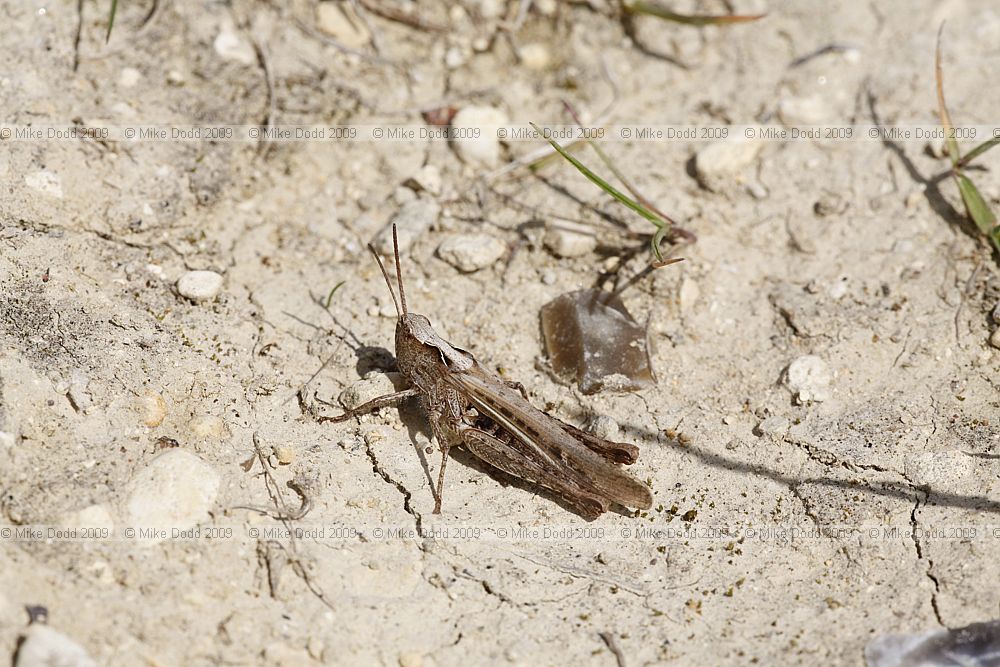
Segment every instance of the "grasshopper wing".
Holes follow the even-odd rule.
[[[646,509],[653,503],[649,489],[590,448],[561,422],[538,410],[520,395],[486,372],[476,363],[469,371],[449,373],[447,380],[463,391],[479,412],[492,420],[517,442],[517,451],[535,464],[553,472],[569,477],[576,486],[623,506]],[[537,482],[549,487],[543,479]]]

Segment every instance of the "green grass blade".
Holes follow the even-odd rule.
[[[614,187],[587,167],[556,141],[550,138],[546,138],[550,145],[582,174],[618,201],[655,225],[658,229],[657,234],[661,239],[667,228],[666,223],[658,216]],[[657,260],[662,260],[658,243],[653,246]],[[530,123],[533,128],[542,136],[542,131],[536,124]]]
[[[626,11],[636,14],[643,14],[682,24],[698,26],[735,24],[755,21],[765,17],[767,14],[747,15],[687,15],[674,12],[657,3],[643,0],[637,0],[633,2],[625,2]]]
[[[335,294],[347,281],[339,281],[330,291],[327,296],[323,305],[325,309],[329,309],[332,303],[332,300]]]
[[[996,137],[981,144],[973,149],[964,156],[962,158],[957,166],[961,168],[968,165],[975,159],[999,143],[1000,143],[1000,137]]]
[[[946,145],[948,154],[952,162],[953,166],[957,167],[961,157],[957,142],[955,138],[951,118],[946,106],[943,88],[943,79],[941,63],[941,42],[944,26],[942,22],[939,30],[935,55],[935,67],[936,87],[939,117],[946,135]]]
[[[560,154],[549,154],[532,162],[527,165],[528,169],[532,171],[537,171],[545,167],[560,158]],[[576,140],[566,145],[565,149],[571,152],[576,151],[582,148],[586,145],[582,140]]]
[[[959,189],[968,214],[982,233],[989,238],[996,248],[1000,252],[1000,226],[997,221],[997,217],[992,211],[979,191],[969,178],[962,174],[956,174]]]
[[[106,37],[106,43],[109,42],[117,10],[118,0],[111,0],[111,6],[109,16],[107,32]]]

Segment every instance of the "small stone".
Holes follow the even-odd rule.
[[[685,277],[682,281],[679,290],[678,299],[680,308],[682,312],[689,312],[695,305],[700,297],[700,289],[697,282],[690,278]]]
[[[401,653],[398,659],[399,667],[423,667],[424,662],[421,654],[414,652]]]
[[[848,280],[845,276],[840,279],[835,281],[828,290],[828,294],[831,299],[838,300],[845,296],[848,292]]]
[[[163,397],[157,393],[150,391],[143,394],[140,398],[140,408],[143,414],[143,421],[149,428],[154,428],[160,425],[163,421],[168,411],[167,404]]]
[[[467,273],[473,272],[491,265],[503,256],[507,250],[507,245],[502,241],[486,234],[470,234],[468,235],[453,235],[443,241],[439,246],[437,250],[439,257],[460,271]]]
[[[425,191],[433,195],[437,195],[441,194],[442,180],[439,169],[434,165],[429,164],[423,166],[414,176],[407,180],[406,185],[417,190]]]
[[[989,342],[992,347],[1000,349],[1000,328],[997,328],[992,334],[989,339]]]
[[[496,19],[500,18],[503,14],[505,10],[505,0],[479,0],[478,5],[478,12],[481,17],[487,20]]]
[[[448,69],[456,69],[464,65],[467,61],[467,57],[463,49],[457,46],[452,46],[446,51],[444,60],[445,64]]]
[[[153,459],[147,466],[136,475],[126,505],[129,525],[135,529],[137,538],[139,529],[151,529],[159,532],[151,537],[153,542],[168,538],[172,529],[185,530],[208,518],[215,501],[220,485],[220,478],[214,469],[197,456],[183,449],[175,448],[167,450]]]
[[[991,317],[994,323],[1000,324],[1000,301],[994,307],[991,312]]]
[[[372,241],[373,245],[378,252],[384,255],[392,255],[393,251],[392,228],[393,223],[397,226],[397,231],[400,253],[404,252],[428,229],[437,222],[440,214],[440,206],[432,199],[418,199],[404,205],[387,225],[375,235]]]
[[[61,523],[64,527],[71,528],[92,528],[107,529],[110,533],[114,527],[114,521],[108,509],[104,505],[96,504],[84,508],[76,512],[71,513],[63,518]]]
[[[348,410],[352,410],[376,398],[399,391],[406,383],[405,378],[399,373],[380,373],[376,372],[369,374],[366,378],[355,383],[343,391],[339,397],[340,403]]]
[[[178,294],[194,301],[209,301],[215,298],[221,290],[223,283],[223,276],[213,271],[199,270],[186,272],[177,283]]]
[[[746,184],[746,188],[749,194],[754,198],[760,200],[766,199],[769,195],[769,192],[765,186],[757,180],[753,180]]]
[[[791,125],[810,125],[824,123],[829,117],[829,105],[819,94],[806,97],[800,97],[786,98],[780,101],[778,107],[778,114],[784,124]]]
[[[24,180],[27,186],[44,194],[61,199],[63,194],[61,179],[57,173],[47,170],[40,170],[25,175]]]
[[[545,69],[549,66],[551,59],[548,48],[545,44],[538,42],[534,42],[525,45],[521,48],[519,53],[522,64],[529,70],[540,71]]]
[[[713,191],[722,190],[740,170],[754,162],[763,145],[760,140],[739,137],[712,143],[699,151],[695,158],[695,171],[698,181],[706,188]]]
[[[167,73],[166,80],[169,85],[177,87],[183,86],[186,82],[186,77],[180,70],[171,70]]]
[[[238,62],[244,65],[253,65],[257,60],[257,55],[252,45],[237,33],[232,22],[227,20],[223,22],[219,32],[214,41],[214,48],[218,55],[224,59]]]
[[[67,392],[67,395],[74,409],[85,414],[89,411],[93,404],[93,400],[88,390],[89,382],[89,378],[78,371],[73,373]]]
[[[13,449],[16,443],[16,436],[13,432],[5,431],[0,431],[0,451],[9,451]]]
[[[950,492],[959,492],[970,486],[975,486],[975,467],[971,458],[961,451],[953,450],[935,452],[912,453],[905,455],[903,465],[904,474],[907,480],[916,486]]]
[[[325,642],[319,637],[314,635],[309,637],[307,644],[307,652],[314,660],[321,661],[325,647]]]
[[[787,418],[775,415],[766,418],[756,426],[754,433],[760,436],[764,436],[781,437],[786,433],[790,427],[790,422]]]
[[[507,124],[507,118],[503,111],[494,107],[476,106],[468,106],[458,111],[452,120],[451,126],[456,138],[451,143],[462,162],[474,166],[495,167],[500,163],[501,149],[497,134],[498,128]]]
[[[359,49],[367,45],[372,39],[371,33],[349,4],[342,2],[329,1],[319,3],[317,7],[317,25],[320,30],[332,37],[343,46],[354,49]]]
[[[545,348],[554,372],[569,380],[575,380],[584,394],[592,394],[601,391],[621,392],[642,390],[655,384],[646,343],[646,330],[636,322],[617,295],[593,289],[564,293],[543,306],[540,313]]]
[[[617,421],[611,417],[606,415],[597,415],[591,422],[589,426],[589,431],[596,436],[613,442],[618,440],[620,436],[620,427]]]
[[[796,398],[798,403],[819,402],[829,399],[832,374],[826,362],[814,355],[804,355],[794,360],[789,366],[786,373],[786,384]]]
[[[23,634],[16,655],[15,667],[97,667],[97,663],[80,644],[49,626],[42,623],[32,623]]]
[[[399,186],[394,190],[393,199],[398,205],[402,206],[416,200],[417,196],[413,190],[407,187]]]
[[[288,465],[294,461],[295,453],[291,447],[284,445],[274,446],[273,450],[279,465]]]
[[[218,440],[224,437],[226,433],[226,427],[224,421],[219,417],[211,415],[195,415],[188,423],[188,428],[193,436],[197,439],[202,440]]]
[[[141,73],[137,69],[130,67],[124,67],[119,74],[119,85],[125,88],[130,88],[135,86],[141,78]]]
[[[269,643],[265,648],[263,657],[265,664],[275,667],[302,667],[312,664],[309,654],[305,648],[294,647],[281,643]]]
[[[542,273],[541,279],[542,283],[550,286],[555,284],[557,280],[557,276],[555,272],[551,270],[548,270]]]
[[[597,246],[597,239],[592,229],[586,226],[566,221],[548,223],[543,241],[545,246],[556,256],[564,258],[578,257],[593,252]]]

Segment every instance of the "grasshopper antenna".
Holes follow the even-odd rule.
[[[402,314],[406,315],[407,311],[405,295],[401,274],[397,234],[396,226],[394,223],[392,227],[394,256],[396,268],[396,272],[399,291],[399,295],[402,306]]]
[[[379,255],[375,249],[371,244],[368,244],[368,248],[375,258],[382,273],[393,300],[397,314],[397,315],[401,317],[401,313],[400,306],[392,286],[390,278]],[[398,252],[397,254],[397,271],[398,269]]]

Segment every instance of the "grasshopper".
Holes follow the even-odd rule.
[[[411,386],[404,390],[378,397],[336,417],[321,417],[320,422],[337,422],[393,404],[410,397],[420,396],[442,456],[434,498],[434,514],[440,514],[446,465],[451,447],[459,443],[483,462],[517,478],[543,486],[563,498],[579,515],[592,520],[608,510],[612,503],[627,507],[648,509],[653,501],[649,488],[622,471],[620,464],[633,464],[638,456],[638,446],[607,441],[563,422],[530,405],[523,385],[502,379],[478,363],[471,353],[451,345],[435,332],[426,316],[408,312],[401,272],[396,228],[393,224],[393,244],[399,300],[380,256],[369,243],[368,247],[378,263],[394,303],[398,317],[395,330],[395,350],[398,367]]]

